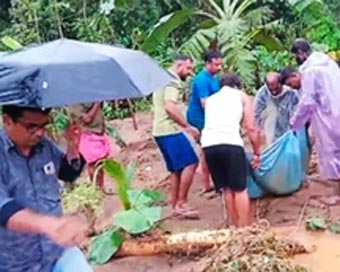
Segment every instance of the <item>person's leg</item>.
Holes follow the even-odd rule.
[[[171,181],[172,185],[171,192],[171,204],[175,209],[175,213],[187,217],[191,216],[190,209],[184,205],[188,199],[188,192],[190,188],[197,164],[198,164],[198,157],[190,141],[186,135],[181,133],[164,136],[155,137],[156,142],[162,154],[168,170],[171,173],[177,173],[171,175]]]
[[[247,190],[245,190],[241,192],[235,192],[233,193],[234,197],[234,205],[236,212],[238,220],[237,226],[239,227],[243,227],[248,226],[251,224],[250,207],[250,203],[249,196]]]
[[[205,152],[201,152],[200,160],[201,162],[201,166],[202,174],[201,172],[203,185],[204,186],[204,190],[207,192],[211,191],[213,188],[213,187],[210,180],[210,173],[206,160],[204,153]]]
[[[89,178],[91,181],[92,182],[96,182],[97,185],[97,181],[94,181],[95,165],[95,163],[88,163],[87,166],[87,170]]]
[[[177,169],[176,164],[176,156],[172,152],[176,152],[175,145],[177,135],[167,135],[165,136],[158,136],[154,137],[156,143],[162,155],[165,164],[168,171],[171,173],[170,178],[170,200],[172,208],[175,210],[178,201],[180,184],[180,173],[181,171]]]
[[[340,180],[331,180],[337,183],[333,194],[332,195],[324,196],[316,196],[314,197],[320,199],[321,202],[327,205],[331,206],[340,205]]]
[[[93,270],[89,264],[88,263],[84,255],[80,249],[76,247],[74,247],[66,249],[61,257],[57,262],[54,267],[52,272],[80,272],[78,271],[85,272],[92,272]]]
[[[179,190],[178,203],[176,203],[180,206],[182,206],[188,202],[188,197],[189,191],[193,181],[194,176],[197,166],[197,164],[193,164],[184,168],[180,175],[180,183]]]
[[[83,156],[87,163],[87,167],[88,175],[91,181],[95,183],[99,188],[105,192],[104,187],[104,171],[101,169],[96,171],[97,162],[103,159],[111,156],[112,152],[110,140],[109,136],[105,134],[98,134],[89,132],[82,133],[79,145],[79,151]]]
[[[234,196],[233,192],[228,189],[225,189],[223,192],[223,196],[225,199],[225,210],[227,211],[228,219],[229,222],[226,222],[230,225],[228,226],[233,226],[237,227],[238,225],[238,218],[235,205]]]
[[[180,186],[180,174],[176,173],[172,173],[170,177],[171,187],[170,189],[171,193],[171,204],[173,209],[175,209],[178,202]]]
[[[174,163],[173,164],[176,170],[180,171],[179,192],[178,197],[178,201],[176,207],[176,211],[178,215],[190,219],[198,219],[199,216],[198,211],[188,205],[188,199],[189,191],[191,187],[197,166],[199,162],[199,159],[195,150],[194,145],[186,134],[181,133],[176,139],[176,150],[172,155]]]
[[[250,225],[250,201],[247,189],[247,184],[248,168],[246,155],[244,150],[242,146],[238,146],[228,145],[225,151],[228,163],[225,167],[229,170],[226,173],[227,182],[228,182],[227,186],[230,191],[232,191],[233,199],[233,206],[236,213],[237,221],[237,227],[244,227]]]

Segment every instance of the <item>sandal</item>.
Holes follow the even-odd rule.
[[[202,196],[209,200],[212,199],[219,197],[220,194],[216,192],[214,186],[213,188],[207,189],[203,191],[200,195],[201,196]]]
[[[190,206],[189,204],[185,203],[186,204],[182,204],[180,207],[180,208],[192,211],[197,211],[197,208],[195,207]]]
[[[212,187],[208,189],[203,189],[205,190],[201,191],[199,195],[202,196],[209,194],[215,191],[215,189],[216,188]]]
[[[197,210],[190,209],[183,207],[176,207],[174,211],[174,215],[180,218],[185,219],[199,219],[199,214]]]

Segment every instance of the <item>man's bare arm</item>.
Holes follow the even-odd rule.
[[[51,217],[38,214],[34,212],[27,209],[22,209],[24,210],[19,211],[10,217],[7,223],[7,229],[14,231],[28,233],[41,233],[41,234],[45,233],[45,228],[47,227],[47,223],[49,223]]]
[[[252,104],[249,97],[244,93],[242,93],[243,111],[243,126],[247,133],[250,141],[252,145],[254,152],[254,154],[259,155],[261,150],[260,137],[259,130],[256,128],[255,123],[254,112]]]
[[[170,100],[166,100],[165,103],[165,109],[168,114],[170,117],[172,119],[183,128],[187,128],[189,125],[185,118],[183,116],[178,107],[176,103]]]
[[[204,98],[200,99],[202,107],[203,108],[205,108],[206,103],[207,99],[208,98]]]
[[[94,103],[94,104],[90,110],[86,113],[83,116],[83,121],[87,124],[91,123],[96,115],[99,111],[100,109],[101,111],[101,103],[97,102],[99,103]]]
[[[6,225],[7,229],[18,232],[25,233],[33,233],[44,234],[57,244],[67,247],[81,244],[84,241],[86,232],[86,224],[80,221],[75,217],[68,216],[64,216],[60,217],[44,215],[36,213],[27,209],[22,210],[17,212],[10,217]]]
[[[170,117],[172,119],[183,128],[187,130],[195,139],[198,139],[200,136],[200,134],[198,130],[190,125],[188,123],[180,111],[176,103],[170,100],[166,100],[165,103],[165,109],[168,114]]]

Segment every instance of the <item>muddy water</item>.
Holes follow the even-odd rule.
[[[297,256],[295,260],[298,264],[302,265],[314,272],[340,272],[340,235],[336,235],[329,232],[307,232],[304,230],[299,230],[292,236],[289,238],[299,241],[303,244],[309,248],[315,246],[315,250],[311,253]],[[291,228],[280,228],[277,232],[284,236],[290,235],[294,230]]]

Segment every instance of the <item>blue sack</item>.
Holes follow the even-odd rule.
[[[308,169],[309,150],[307,130],[303,129],[296,132],[290,131],[286,133],[278,139],[261,154],[261,164],[259,169],[254,170],[250,169],[248,179],[248,184],[247,186],[250,198],[253,199],[259,198],[269,194],[282,196],[290,194],[298,190],[301,186]]]

